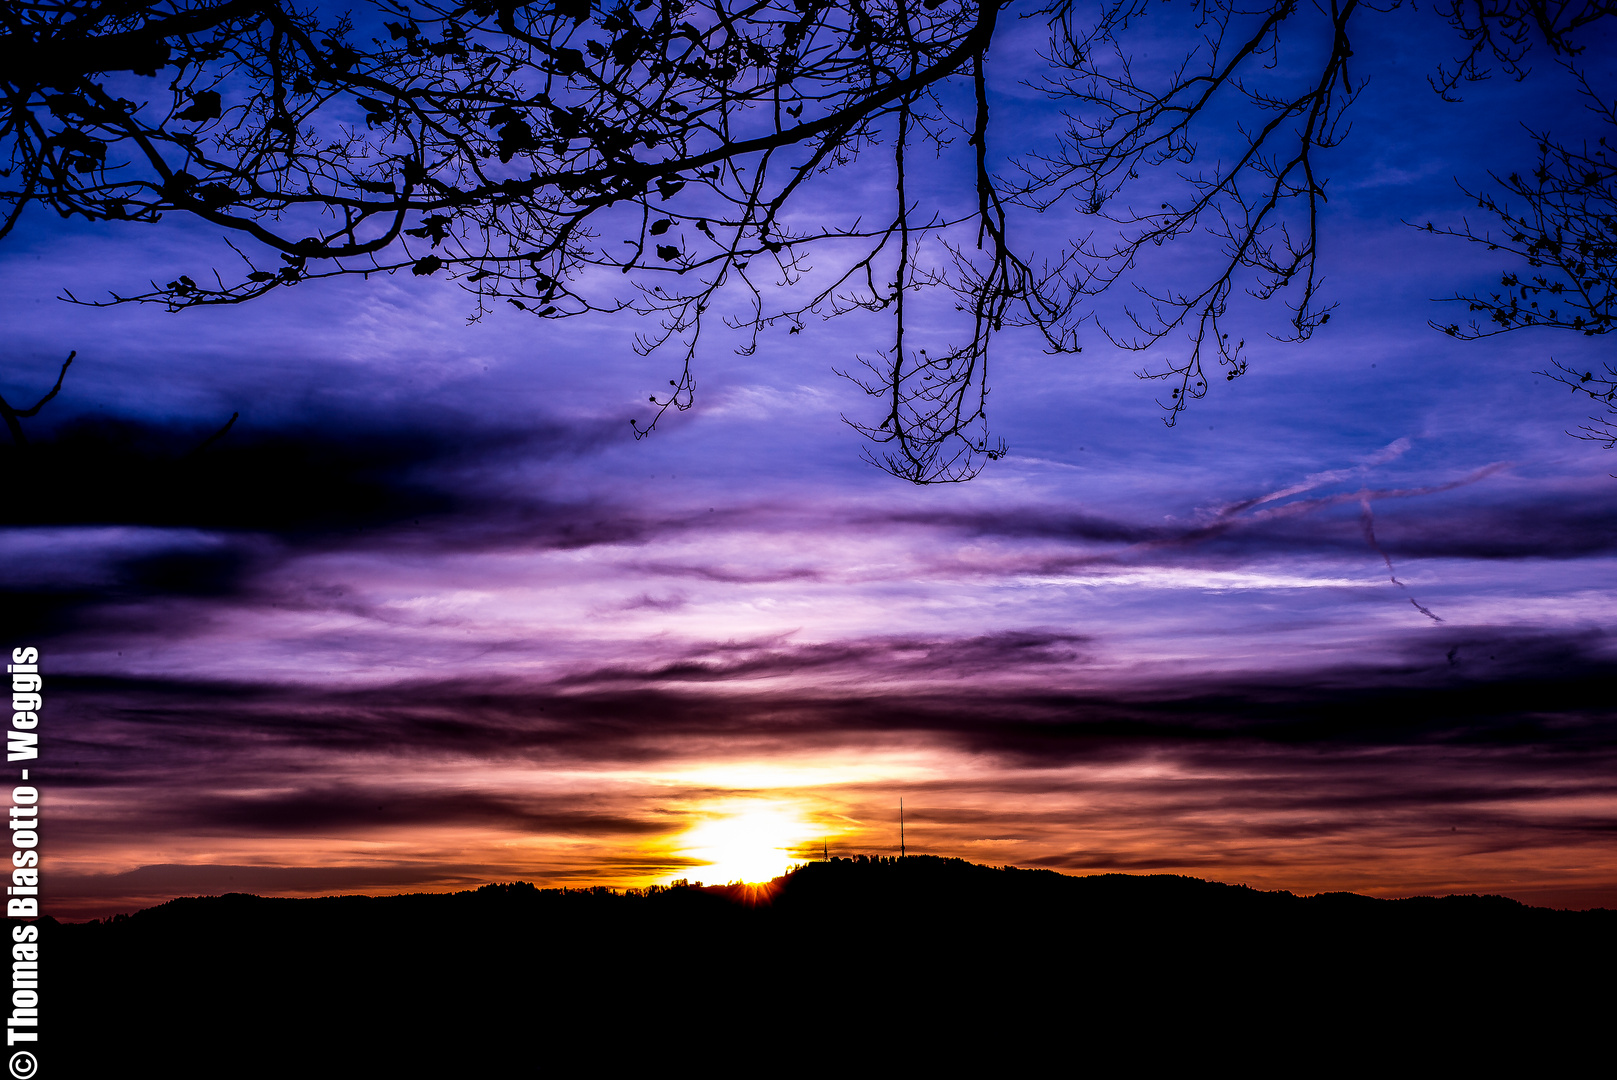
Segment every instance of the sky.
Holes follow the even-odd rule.
[[[697,355],[696,405],[637,442],[625,421],[678,370],[674,354],[637,355],[633,318],[548,323],[508,310],[469,325],[467,297],[439,279],[344,281],[285,289],[246,306],[183,312],[71,306],[58,297],[125,291],[218,258],[219,240],[204,224],[84,225],[35,216],[0,244],[0,393],[32,402],[76,349],[62,393],[29,428],[40,473],[16,487],[0,540],[7,640],[41,649],[46,911],[69,920],[134,910],[180,895],[444,891],[502,880],[629,887],[676,880],[758,880],[821,854],[895,854],[903,850],[1073,873],[1173,873],[1305,893],[1344,889],[1377,896],[1486,892],[1559,907],[1617,906],[1613,593],[1617,575],[1617,455],[1568,436],[1589,410],[1536,370],[1603,363],[1611,342],[1535,331],[1464,343],[1430,329],[1443,297],[1496,280],[1498,256],[1406,225],[1476,213],[1459,189],[1532,160],[1527,126],[1586,124],[1548,59],[1525,84],[1496,78],[1443,105],[1424,80],[1455,45],[1431,15],[1399,10],[1366,27],[1355,58],[1370,77],[1349,138],[1332,155],[1323,262],[1336,316],[1306,344],[1253,336],[1251,369],[1165,427],[1146,356],[1117,350],[1088,325],[1083,354],[1055,357],[1008,333],[991,368],[990,426],[1012,449],[969,484],[914,487],[870,467],[844,418],[870,419],[870,402],[837,372],[890,333],[875,316],[770,330],[750,357],[718,335]],[[1012,37],[994,73],[1006,155],[1051,129],[1052,107],[1014,79],[1031,54]],[[874,167],[812,192],[806,215],[890,182]],[[1060,236],[1085,226],[1068,214],[1016,225]],[[204,456],[183,456],[235,412],[241,418]],[[1166,252],[1152,271],[1172,277],[1190,257]]]

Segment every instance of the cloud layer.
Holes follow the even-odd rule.
[[[1139,357],[1086,330],[1084,355],[1056,360],[1009,333],[994,361],[990,420],[1013,450],[967,487],[909,489],[863,466],[844,416],[869,420],[867,399],[835,374],[889,333],[874,314],[779,330],[744,357],[715,342],[698,354],[696,407],[636,443],[626,423],[679,364],[635,354],[630,320],[546,326],[504,311],[464,326],[462,297],[429,278],[290,289],[254,308],[187,313],[72,309],[51,299],[65,283],[86,295],[214,257],[216,236],[28,219],[0,250],[0,283],[19,314],[0,325],[7,400],[37,398],[71,347],[80,353],[59,397],[29,426],[30,450],[2,450],[9,488],[0,505],[0,621],[9,642],[42,648],[49,690],[43,759],[55,914],[95,916],[198,891],[326,892],[458,888],[493,878],[634,885],[720,872],[698,839],[728,821],[781,821],[790,855],[896,849],[899,799],[911,850],[1068,870],[1164,870],[1306,891],[1503,892],[1536,902],[1616,905],[1612,597],[1617,587],[1617,492],[1608,455],[1564,437],[1584,411],[1531,372],[1556,359],[1597,365],[1603,340],[1506,338],[1467,345],[1429,330],[1430,298],[1498,278],[1402,222],[1466,212],[1451,178],[1518,168],[1524,151],[1496,133],[1557,104],[1546,83],[1479,85],[1464,112],[1416,111],[1432,43],[1410,31],[1360,51],[1371,81],[1352,140],[1334,156],[1326,270],[1342,308],[1309,345],[1252,339],[1252,369],[1164,429]],[[995,103],[1031,135],[1055,120],[1038,101]]]

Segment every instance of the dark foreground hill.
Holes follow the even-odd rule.
[[[1339,893],[1305,898],[1179,877],[1111,875],[1077,877],[914,856],[811,863],[764,889],[675,887],[627,893],[503,884],[455,894],[277,900],[244,895],[183,899],[111,921],[47,926],[42,957],[41,1076],[139,1076],[150,1061],[162,1076],[529,1076],[563,1066],[612,1075],[686,1068],[800,1073],[825,1060],[862,1074],[871,1062],[999,1060],[1001,1075],[1025,1075],[1037,1061],[1219,1062],[1328,1072],[1525,1053],[1543,1069],[1609,1025],[1617,966],[1617,911],[1559,912],[1478,895],[1386,901]]]

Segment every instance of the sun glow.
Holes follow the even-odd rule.
[[[786,872],[792,863],[802,860],[793,850],[810,839],[814,829],[796,812],[779,806],[752,804],[714,811],[714,816],[693,827],[681,837],[677,853],[693,863],[685,876],[711,884],[766,882]]]

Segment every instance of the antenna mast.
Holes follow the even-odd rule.
[[[900,804],[901,845],[901,858],[905,857],[904,824],[904,814],[903,801],[901,797]]]

